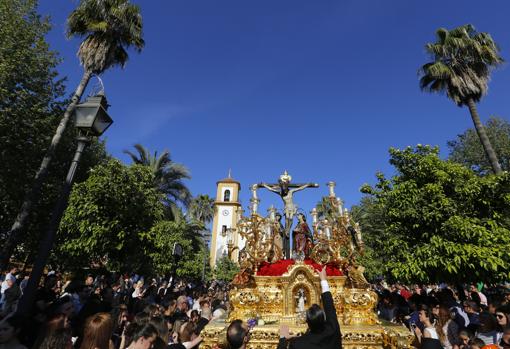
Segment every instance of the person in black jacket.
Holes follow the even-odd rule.
[[[324,349],[338,349],[342,348],[342,343],[340,327],[337,317],[336,311],[333,300],[326,277],[326,266],[319,273],[322,291],[322,300],[324,311],[318,304],[313,304],[306,312],[306,320],[308,327],[307,333],[299,337],[292,337],[289,332],[289,327],[286,325],[281,325],[280,330],[280,338],[277,349],[285,349],[288,341],[289,349],[313,349],[317,348]]]

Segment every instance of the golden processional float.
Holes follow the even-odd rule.
[[[326,264],[329,283],[342,333],[342,343],[344,348],[360,349],[385,348],[410,348],[414,336],[403,326],[383,326],[378,320],[375,311],[377,296],[363,275],[364,268],[356,262],[356,257],[363,253],[363,243],[359,226],[353,222],[347,209],[342,209],[342,202],[334,192],[335,182],[328,182],[329,195],[322,200],[320,208],[315,208],[309,213],[312,219],[311,230],[308,226],[305,215],[299,212],[293,201],[293,195],[296,191],[319,186],[313,183],[291,184],[291,176],[285,171],[276,184],[259,183],[251,186],[252,194],[249,217],[244,217],[242,207],[237,210],[238,222],[235,231],[229,230],[225,234],[236,233],[245,240],[245,246],[239,253],[240,272],[232,280],[229,298],[232,309],[226,322],[211,322],[202,333],[204,340],[200,347],[208,349],[217,347],[226,348],[226,330],[231,320],[240,319],[254,325],[247,348],[268,349],[278,345],[280,324],[287,324],[295,335],[306,332],[305,311],[314,303],[321,304],[321,293],[320,280],[317,272]],[[259,201],[256,190],[260,188],[265,188],[281,196],[284,204],[283,216],[271,207],[266,218],[257,213]],[[298,222],[292,231],[293,251],[289,248],[290,232],[295,217]],[[281,223],[280,218],[285,218],[285,225]]]

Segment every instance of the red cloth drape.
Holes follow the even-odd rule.
[[[288,267],[296,263],[291,259],[286,260],[281,260],[277,262],[273,263],[263,262],[259,265],[259,268],[256,274],[258,276],[280,276],[287,272]],[[328,263],[326,266],[326,272],[328,276],[341,276],[343,275],[342,271],[338,269],[336,265],[332,263]],[[313,267],[316,271],[320,271],[323,266],[317,263],[310,259],[305,259],[304,263]]]

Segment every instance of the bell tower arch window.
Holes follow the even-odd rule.
[[[230,201],[231,193],[231,191],[227,189],[226,191],[225,189],[223,201],[228,202]]]

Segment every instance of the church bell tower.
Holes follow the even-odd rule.
[[[228,177],[217,182],[217,190],[216,199],[214,205],[214,214],[210,252],[210,264],[213,269],[219,259],[224,256],[228,256],[232,261],[237,261],[239,251],[245,243],[231,230],[236,228],[238,210],[241,206],[239,199],[239,191],[242,189],[240,183],[232,178],[229,170]]]

